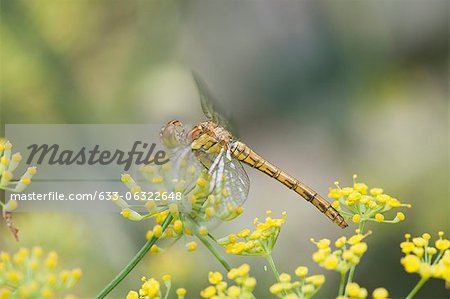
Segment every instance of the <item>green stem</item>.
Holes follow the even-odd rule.
[[[221,255],[206,239],[199,235],[196,235],[203,244],[214,256],[222,265],[227,271],[228,273],[231,269],[231,267],[228,263]]]
[[[353,281],[354,273],[355,273],[356,265],[355,265],[350,268],[350,269],[347,281],[347,285]],[[364,231],[365,221],[359,223],[359,228],[360,234],[364,234]]]
[[[405,299],[409,299],[413,298],[416,294],[418,292],[428,279],[429,278],[422,278],[411,291]]]
[[[347,281],[347,284],[350,284],[352,282],[354,275],[356,267],[356,265],[355,265],[351,267],[349,273]]]
[[[278,283],[279,281],[280,283],[280,275],[277,269],[271,254],[270,253],[266,255],[265,254],[266,259],[268,262],[275,277]],[[283,297],[288,295],[287,291],[284,291],[282,292],[284,296]]]
[[[104,298],[129,274],[142,259],[156,242],[159,238],[154,236],[150,239],[149,239],[139,251],[119,273],[110,283],[104,287],[96,297],[96,299],[100,299]],[[170,213],[165,219],[162,225],[162,231],[164,232],[174,217]]]
[[[341,273],[340,276],[340,282],[339,287],[338,296],[340,296],[344,295],[345,279],[345,273]]]
[[[359,224],[359,229],[361,234],[364,234],[363,229],[364,231],[365,221],[361,222]]]
[[[276,267],[272,257],[271,254],[267,254],[265,257],[268,262],[275,277],[278,282],[280,282],[279,273]]]

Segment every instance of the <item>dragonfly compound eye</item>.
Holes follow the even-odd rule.
[[[161,143],[167,147],[168,148],[174,148],[180,145],[183,139],[185,134],[185,130],[183,125],[180,121],[176,120],[172,120],[174,121],[171,121],[161,129],[160,136]]]

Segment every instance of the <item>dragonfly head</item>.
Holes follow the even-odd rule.
[[[180,145],[182,142],[185,136],[185,129],[183,125],[180,121],[176,120],[173,120],[169,122],[163,127],[162,128],[160,132],[160,137],[161,143],[167,147],[168,148],[174,148]]]

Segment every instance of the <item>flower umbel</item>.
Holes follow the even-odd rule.
[[[12,255],[6,252],[0,252],[0,298],[25,298],[36,299],[41,298],[45,299],[58,298],[62,297],[57,294],[75,286],[82,274],[81,269],[65,270],[58,273],[56,269],[58,262],[58,256],[56,252],[52,251],[45,256],[41,247],[33,247],[31,250],[27,248],[22,248]]]
[[[385,193],[383,189],[377,187],[368,189],[370,188],[364,183],[356,182],[357,176],[353,175],[354,183],[352,187],[340,187],[338,182],[335,183],[336,188],[330,188],[328,197],[335,200],[332,204],[334,208],[344,215],[347,219],[351,219],[355,223],[363,224],[367,221],[389,223],[396,223],[405,220],[405,215],[401,212],[397,212],[396,216],[390,220],[386,219],[385,214],[394,208],[407,207],[411,207],[411,205],[402,203],[397,199]]]
[[[431,278],[443,279],[448,287],[450,284],[450,240],[446,239],[443,232],[439,232],[439,239],[434,242],[434,246],[432,246],[430,234],[426,233],[419,237],[411,238],[410,234],[405,235],[405,241],[400,244],[401,249],[405,256],[401,259],[401,263],[407,273],[416,273],[420,275],[421,279],[425,281]]]
[[[353,282],[347,285],[345,291],[345,295],[339,296],[335,299],[363,299],[367,298],[368,294],[368,292],[366,288],[360,287],[357,283]],[[378,288],[373,291],[372,296],[373,299],[387,299],[389,295],[388,291],[384,288]]]
[[[234,284],[230,285],[225,281],[223,280],[223,276],[218,272],[209,272],[209,281],[211,285],[202,290],[200,294],[201,298],[228,299],[246,299],[255,298],[252,292],[256,285],[256,279],[249,275],[250,270],[250,266],[248,264],[244,264],[236,268],[232,268],[228,273],[227,276],[229,280],[233,281]]]
[[[353,266],[357,265],[363,255],[367,250],[367,244],[361,241],[371,232],[364,235],[358,230],[356,230],[356,234],[349,238],[341,237],[334,242],[335,250],[330,247],[331,243],[330,239],[322,239],[316,242],[313,238],[310,241],[317,245],[318,250],[313,253],[312,259],[320,265],[320,266],[329,270],[333,270],[338,272],[342,275],[346,273]]]
[[[170,239],[177,240],[183,236],[208,236],[208,228],[216,223],[233,219],[243,212],[243,208],[232,204],[228,201],[230,194],[228,187],[218,185],[225,182],[214,181],[215,186],[212,186],[212,178],[206,169],[194,164],[190,165],[189,161],[182,159],[177,170],[171,161],[159,166],[147,165],[140,167],[140,172],[144,178],[145,183],[149,185],[149,189],[159,191],[143,192],[141,186],[128,174],[123,174],[121,180],[133,195],[132,199],[140,204],[131,205],[122,198],[116,196],[113,200],[122,210],[121,214],[126,218],[135,221],[139,221],[151,218],[155,219],[156,225],[145,235],[149,239],[154,236],[163,239]],[[164,233],[161,229],[161,224],[170,213],[174,217]],[[197,246],[190,242],[185,246],[190,251],[194,251]]]
[[[6,190],[14,192],[23,192],[26,188],[31,182],[32,177],[36,174],[36,167],[29,167],[26,172],[22,175],[20,179],[15,181],[13,179],[13,173],[16,169],[22,159],[21,153],[12,153],[12,144],[7,140],[1,139],[0,142],[0,189]],[[5,209],[11,209],[7,211],[15,210],[15,207],[9,207],[7,202],[5,206],[0,202],[4,210]]]
[[[325,275],[315,275],[307,276],[308,272],[308,268],[303,266],[299,266],[295,271],[296,275],[299,279],[293,282],[290,275],[285,273],[280,274],[280,282],[273,284],[269,289],[271,293],[275,295],[279,298],[300,299],[308,299],[313,297],[325,282]]]
[[[31,182],[32,177],[36,174],[37,170],[36,167],[29,167],[19,180],[13,180],[14,175],[13,174],[22,159],[21,153],[12,153],[12,144],[7,140],[0,138],[0,189],[1,189],[13,192],[23,192]],[[0,207],[2,211],[2,215],[7,225],[14,236],[18,241],[18,231],[12,219],[12,213],[18,206],[17,201],[11,199],[5,203],[0,200]]]
[[[142,285],[138,291],[129,291],[125,299],[155,299],[166,298],[170,295],[171,289],[171,275],[165,275],[161,278],[165,288],[164,292],[161,288],[161,284],[158,280],[154,278],[150,278],[142,277]],[[176,293],[178,299],[184,299],[187,292],[184,288],[178,288],[175,293]]]
[[[237,233],[229,235],[218,240],[219,244],[225,247],[227,253],[231,253],[236,255],[255,256],[265,256],[271,253],[280,232],[282,224],[285,222],[286,212],[283,212],[281,218],[271,218],[271,211],[267,211],[267,216],[264,222],[261,222],[255,217],[254,224],[256,228],[253,232],[247,228]]]

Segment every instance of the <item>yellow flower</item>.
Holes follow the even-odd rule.
[[[383,189],[379,188],[371,188],[367,196],[368,185],[356,181],[357,176],[355,174],[353,187],[348,187],[340,188],[338,183],[335,183],[338,188],[334,189],[330,188],[329,198],[335,199],[332,204],[335,209],[345,215],[355,223],[363,223],[367,221],[389,223],[397,223],[405,220],[405,216],[402,212],[397,212],[395,218],[387,219],[386,213],[395,208],[406,207],[410,207],[410,204],[403,204],[397,199],[389,195],[384,193]]]
[[[330,243],[331,243],[329,239],[322,239],[317,243],[317,247],[320,249],[325,249],[329,247]]]
[[[399,221],[404,221],[405,219],[405,215],[401,212],[397,212],[396,217]]]
[[[139,299],[139,297],[138,293],[134,291],[131,291],[127,294],[126,299]]]
[[[330,242],[329,240],[323,239],[316,243],[313,238],[311,241],[318,247],[317,251],[313,253],[312,259],[321,266],[329,270],[334,270],[343,274],[347,272],[351,267],[359,263],[360,258],[367,250],[367,244],[361,241],[370,233],[363,235],[359,233],[359,230],[356,230],[356,234],[351,237],[347,240],[347,238],[343,237],[338,238],[335,242],[336,250],[333,251],[329,246]]]
[[[186,244],[186,246],[187,250],[191,252],[196,250],[198,246],[196,242],[192,241]]]
[[[431,277],[432,273],[432,266],[429,264],[425,263],[421,263],[419,271],[419,273],[421,277],[427,279]]]
[[[160,292],[160,284],[156,279],[152,278],[151,278],[148,280],[144,281],[139,292],[140,295],[147,296],[150,298],[156,298],[159,296]]]
[[[409,254],[407,255],[401,259],[401,262],[404,267],[406,272],[411,273],[417,272],[420,268],[421,263],[420,259],[417,256]]]
[[[173,226],[174,231],[178,234],[181,234],[183,229],[183,225],[182,221],[177,219],[177,220],[174,221]]]
[[[383,194],[383,192],[384,192],[382,188],[373,188],[371,189],[370,190],[370,194],[374,195],[375,196]]]
[[[346,292],[349,296],[354,297],[358,297],[360,292],[360,288],[358,284],[353,282],[354,283],[349,283],[346,287]]]
[[[222,280],[223,276],[218,272],[210,272],[208,276],[209,276],[209,281],[212,285],[207,287],[202,291],[200,295],[204,298],[212,298],[223,299],[227,298],[231,299],[244,298],[249,298],[253,297],[252,292],[256,284],[256,279],[249,276],[250,268],[249,264],[244,264],[240,266],[232,269],[228,272],[227,277],[235,282],[235,285],[228,286],[226,282]]]
[[[160,282],[156,278],[151,278],[147,279],[145,276],[141,278],[142,283],[140,289],[137,291],[130,291],[125,299],[138,299],[142,298],[149,299],[153,299],[168,298],[171,288],[171,279],[172,279],[171,275],[163,275],[162,280],[165,286],[165,292],[162,291]],[[184,288],[179,288],[176,290],[176,294],[178,297],[178,299],[183,299],[187,292]]]
[[[19,180],[13,180],[14,175],[13,173],[17,168],[22,159],[21,153],[12,153],[12,144],[8,141],[4,141],[0,146],[0,189],[7,190],[14,192],[23,192],[31,182],[32,177],[36,174],[37,170],[36,167],[31,167],[27,168],[26,172],[21,176]],[[10,211],[14,210],[14,205],[17,205],[17,201],[11,200],[6,205],[0,202],[0,208],[4,209],[6,208],[8,209],[4,211]]]
[[[366,194],[367,192],[368,186],[366,184],[362,183],[355,183],[353,187],[355,191],[356,191],[362,194]]]
[[[446,285],[450,285],[450,252],[443,236],[443,232],[439,232],[439,240],[435,241],[436,248],[428,245],[431,238],[430,234],[425,233],[420,237],[414,237],[410,243],[411,235],[409,234],[405,234],[406,241],[400,244],[402,250],[406,255],[401,259],[401,263],[404,267],[406,272],[411,273],[416,273],[420,275],[422,279],[427,280],[432,277],[445,280]],[[439,249],[440,254],[437,254]]]
[[[271,211],[268,211],[265,222],[261,222],[256,218],[254,222],[256,229],[252,231],[245,229],[236,234],[231,234],[218,240],[219,244],[225,247],[226,253],[231,253],[236,255],[257,256],[265,256],[271,253],[281,229],[281,225],[285,222],[286,212],[282,212],[282,218],[271,218]]]
[[[367,250],[367,244],[365,243],[358,243],[356,244],[351,246],[350,249],[353,253],[359,256],[362,256]]]
[[[374,290],[372,294],[373,298],[374,299],[387,299],[389,295],[388,291],[384,288],[378,288]]]
[[[202,225],[199,229],[199,234],[202,236],[207,236],[209,232],[208,231],[207,227],[203,226]]]
[[[204,237],[208,235],[208,225],[213,225],[220,221],[229,221],[241,214],[243,209],[230,199],[231,191],[228,186],[218,186],[218,188],[210,188],[210,184],[213,177],[208,173],[208,169],[194,165],[185,156],[175,168],[171,161],[161,165],[144,165],[138,169],[143,178],[138,181],[144,181],[150,184],[153,188],[152,192],[141,192],[138,199],[145,200],[145,212],[140,211],[141,204],[133,205],[116,199],[115,203],[121,207],[123,216],[128,219],[138,221],[146,219],[153,219],[156,223],[151,232],[147,232],[146,238],[179,239],[182,235]],[[141,191],[141,187],[137,185],[138,180],[133,179],[129,174],[123,174],[120,179],[131,192]],[[195,250],[196,244],[186,241],[188,250]],[[163,222],[170,215],[173,219],[163,228]],[[161,142],[167,147],[166,137],[163,133]],[[174,137],[172,133],[167,133],[171,130],[166,126],[163,131]],[[157,253],[156,246],[152,252]],[[149,194],[155,194],[151,198]]]
[[[416,245],[414,246],[423,247],[428,244],[427,243],[427,242],[424,238],[420,237],[416,237],[418,238],[413,238],[413,243]]]
[[[217,284],[222,281],[223,277],[221,273],[217,272],[209,272],[209,282],[212,284]]]
[[[378,213],[375,215],[375,220],[378,222],[382,222],[384,220],[384,216],[382,214]]]
[[[182,288],[178,288],[176,291],[176,294],[179,296],[185,296],[187,292],[186,289]]]
[[[279,277],[280,282],[285,283],[290,282],[291,280],[291,276],[289,274],[285,273],[281,273]]]
[[[323,267],[327,268],[325,269],[334,270],[338,266],[339,262],[339,258],[337,256],[333,255],[329,255],[323,262]]]
[[[343,194],[341,190],[337,188],[336,189],[332,188],[329,188],[329,192],[328,197],[331,198],[337,199],[343,196]]]
[[[269,290],[272,294],[279,294],[283,291],[283,287],[281,283],[276,283],[270,287]]]
[[[310,276],[305,279],[305,282],[314,284],[316,286],[321,286],[325,281],[325,276],[323,275],[312,275],[314,276]]]
[[[314,275],[307,277],[306,276],[309,270],[305,267],[301,266],[295,270],[295,274],[299,277],[299,281],[292,281],[290,275],[286,273],[279,274],[279,281],[271,286],[269,290],[271,293],[276,295],[280,298],[287,299],[293,298],[298,299],[298,295],[301,294],[301,298],[309,298],[314,293],[322,286],[325,281],[325,277],[322,275]]]
[[[159,238],[160,236],[161,238],[162,234],[163,230],[161,225],[155,225],[153,228],[153,235]]]
[[[308,268],[303,266],[300,266],[296,268],[295,273],[298,277],[302,278],[306,276],[308,273]]]
[[[228,289],[228,295],[232,298],[238,298],[240,296],[241,292],[240,288],[236,286],[230,286]]]
[[[200,295],[204,298],[209,298],[213,297],[216,293],[216,289],[212,286],[210,286],[201,291]]]
[[[349,187],[343,187],[341,191],[344,196],[348,196],[349,195],[353,192],[353,188]]]
[[[158,246],[154,244],[150,249],[150,252],[154,254],[155,254],[161,251],[161,250]]]
[[[361,219],[361,215],[359,214],[355,214],[354,216],[353,214],[352,221],[355,223],[359,223]]]
[[[346,237],[342,237],[338,238],[335,242],[335,247],[340,248],[344,247],[347,240]]]
[[[4,252],[0,252],[0,284],[8,285],[9,292],[0,287],[0,298],[26,298],[37,297],[45,299],[50,298],[54,298],[60,293],[75,286],[82,274],[81,269],[64,270],[59,273],[55,271],[57,264],[58,256],[56,252],[51,250],[44,259],[44,253],[41,247],[37,246],[31,249],[25,248],[20,248],[13,256],[14,263],[10,262],[11,258],[9,253]],[[10,293],[15,293],[14,297],[9,296]]]
[[[413,242],[405,241],[406,242],[402,242],[400,245],[401,248],[403,253],[407,254],[413,251],[415,247],[414,243]]]
[[[450,240],[446,239],[443,238],[444,233],[443,232],[439,232],[439,235],[440,239],[435,242],[435,244],[436,248],[440,250],[440,251],[444,251],[450,248]]]

